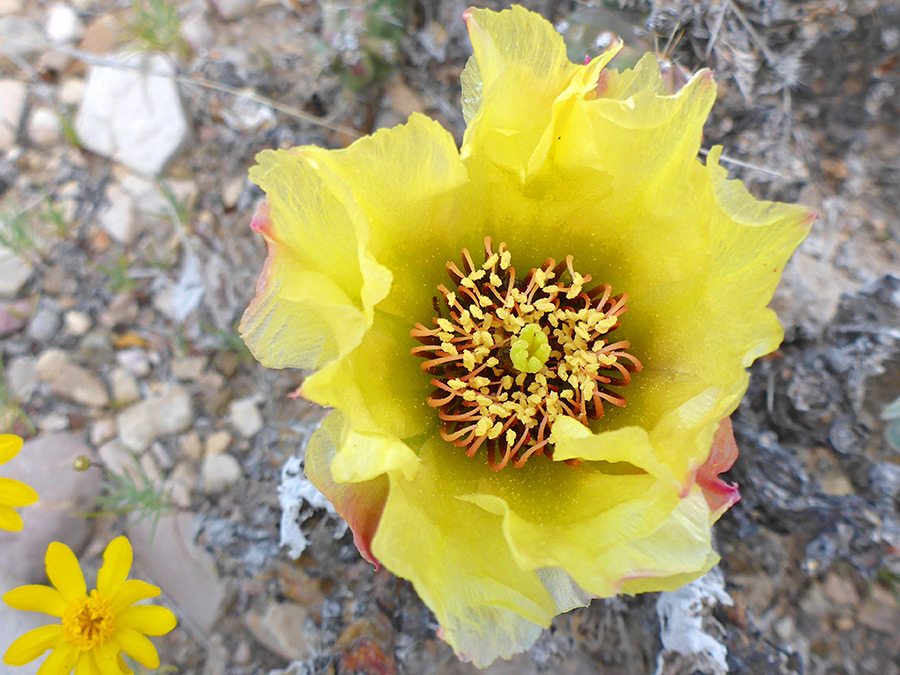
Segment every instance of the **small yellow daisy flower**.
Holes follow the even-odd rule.
[[[174,628],[177,622],[172,612],[164,607],[145,605],[134,606],[135,602],[160,595],[160,588],[142,581],[127,579],[132,563],[132,548],[128,538],[121,536],[110,542],[104,553],[104,563],[97,576],[97,589],[87,592],[85,581],[77,559],[69,547],[58,542],[50,543],[45,559],[47,575],[53,586],[27,585],[12,589],[3,596],[4,601],[15,609],[43,612],[61,619],[61,623],[44,626],[27,632],[11,644],[4,657],[4,664],[18,666],[31,662],[48,650],[53,650],[39,669],[40,675],[65,675],[73,671],[93,675],[118,675],[131,672],[121,657],[122,651],[146,668],[157,668],[160,662],[156,649],[147,637],[166,634]]]
[[[19,531],[23,528],[22,520],[14,508],[30,505],[38,500],[38,495],[32,488],[22,482],[11,479],[0,477],[0,530]],[[23,438],[10,434],[0,434],[0,465],[8,462],[18,454],[23,444]]]

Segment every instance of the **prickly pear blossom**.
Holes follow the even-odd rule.
[[[255,358],[268,367],[312,369],[300,392],[309,400],[333,409],[306,450],[306,473],[351,526],[361,555],[410,581],[441,624],[441,635],[462,656],[480,667],[528,648],[555,615],[599,597],[673,589],[707,572],[718,559],[710,544],[710,527],[738,498],[736,488],[718,478],[738,456],[728,420],[747,388],[749,364],[778,346],[783,332],[768,304],[786,261],[807,232],[812,216],[803,207],[757,201],[719,166],[720,147],[698,161],[702,127],[716,96],[712,73],[699,71],[675,95],[666,92],[652,54],[624,73],[604,69],[616,47],[580,66],[568,61],[562,39],[540,16],[516,7],[499,13],[472,9],[464,13],[474,51],[462,75],[462,103],[467,125],[461,149],[438,123],[420,115],[338,150],[305,147],[260,153],[250,176],[268,195],[251,224],[268,242],[269,256],[241,328]]]

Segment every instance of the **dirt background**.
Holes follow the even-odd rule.
[[[458,2],[249,0],[150,2],[0,0],[0,73],[6,137],[0,146],[0,328],[4,369],[0,377],[0,426],[29,438],[24,454],[44,452],[41,462],[4,466],[4,475],[22,475],[37,485],[48,506],[31,508],[23,535],[0,536],[0,582],[40,581],[40,560],[49,539],[69,542],[91,571],[112,535],[126,531],[135,544],[138,573],[162,586],[182,625],[158,644],[164,669],[187,674],[474,673],[434,636],[435,621],[407,583],[362,562],[337,518],[307,503],[301,511],[302,531],[311,543],[296,561],[279,547],[278,479],[285,460],[299,453],[323,412],[287,396],[303,381],[303,372],[268,372],[250,359],[235,332],[266,252],[247,224],[261,193],[245,179],[256,151],[311,143],[335,148],[419,110],[462,137],[458,76],[470,52]],[[707,609],[705,628],[727,647],[730,673],[900,674],[900,421],[900,410],[888,407],[900,394],[900,6],[885,0],[662,0],[655,2],[524,2],[564,31],[574,61],[596,51],[605,30],[619,33],[627,45],[622,64],[649,49],[658,51],[674,87],[698,67],[713,68],[720,89],[702,147],[722,144],[727,167],[759,197],[807,203],[820,217],[789,266],[774,302],[788,333],[781,350],[754,365],[750,391],[733,419],[741,455],[732,473],[744,497],[715,528],[730,604]],[[489,673],[721,673],[705,656],[662,653],[656,595],[600,601],[558,618],[529,653],[491,668]],[[185,118],[178,148],[156,178],[141,175],[89,148],[77,132],[89,71],[100,64],[122,70],[117,53],[145,58],[157,49],[177,81],[178,104],[163,116]],[[28,623],[4,608],[0,622],[12,636]],[[78,474],[71,461],[84,454],[94,466]]]

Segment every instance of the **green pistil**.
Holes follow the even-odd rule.
[[[512,342],[510,350],[510,357],[515,368],[519,371],[525,373],[536,373],[541,370],[548,359],[551,352],[547,337],[536,324],[528,324],[520,332],[518,338]]]

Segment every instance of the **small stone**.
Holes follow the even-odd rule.
[[[45,433],[53,433],[67,430],[69,427],[69,417],[63,413],[51,412],[39,419],[37,423],[38,429]]]
[[[132,244],[138,233],[137,222],[135,215],[135,205],[133,199],[118,186],[112,184],[107,191],[107,202],[98,215],[98,222],[101,228],[113,239],[127,246]]]
[[[83,336],[76,352],[79,360],[87,366],[94,369],[98,369],[105,366],[112,360],[114,352],[109,333],[105,329],[97,328],[90,331]]]
[[[238,665],[246,665],[250,663],[252,657],[252,653],[250,645],[246,640],[241,640],[236,647],[232,656],[234,663]]]
[[[0,17],[21,12],[23,8],[23,4],[22,0],[0,0]],[[2,641],[0,644],[4,644]]]
[[[31,264],[12,252],[0,245],[0,296],[12,297],[18,294],[21,289],[31,276],[32,270]],[[0,151],[4,150],[2,139],[4,131],[2,116],[2,110],[0,110]],[[0,106],[4,105],[2,101],[3,93],[0,89]]]
[[[199,54],[202,54],[210,50],[215,44],[217,35],[215,28],[204,10],[193,11],[181,22],[181,34],[184,39],[193,50]]]
[[[126,292],[115,295],[106,310],[100,317],[100,323],[107,327],[111,328],[132,323],[137,318],[139,310],[135,296],[131,292]]]
[[[34,303],[26,299],[12,302],[0,302],[0,338],[19,331],[26,325],[35,308]]]
[[[835,572],[831,572],[827,577],[824,584],[824,592],[826,597],[830,599],[833,603],[840,605],[851,605],[856,606],[859,602],[859,596],[852,581],[841,576]]]
[[[873,584],[870,589],[870,594],[861,607],[857,618],[860,623],[872,629],[889,635],[896,634],[900,621],[900,603],[892,592],[883,588],[877,584]]]
[[[81,337],[91,328],[92,323],[90,317],[86,313],[75,310],[71,310],[64,315],[63,320],[64,326],[66,333],[72,336]]]
[[[68,356],[63,350],[55,349],[49,349],[41,353],[36,362],[36,366],[39,377],[42,382],[49,382],[55,380],[69,362]]]
[[[116,353],[116,362],[122,367],[133,375],[140,377],[145,377],[149,375],[151,371],[151,367],[149,359],[147,355],[143,350],[135,348],[136,349],[125,349]]]
[[[44,305],[37,310],[29,323],[28,332],[29,337],[36,342],[41,343],[49,341],[57,335],[60,323],[59,313],[53,308]]]
[[[195,461],[199,461],[203,455],[203,447],[198,432],[191,430],[179,437],[179,447],[182,455],[188,459]]]
[[[257,0],[211,0],[211,4],[220,17],[228,21],[242,17],[255,7]]]
[[[92,424],[90,431],[90,442],[94,447],[98,447],[115,436],[116,431],[114,418],[110,417],[103,417]]]
[[[157,462],[150,453],[145,453],[139,457],[139,465],[143,476],[156,486],[160,486],[163,478],[161,470]]]
[[[176,601],[179,613],[184,616],[186,624],[194,626],[204,634],[208,634],[224,612],[231,596],[226,585],[220,580],[213,556],[195,542],[194,517],[186,512],[160,517],[154,532],[152,522],[148,519],[132,523],[128,528],[128,535],[134,547],[136,566],[145,577],[160,587],[166,595]]]
[[[172,374],[180,380],[194,381],[200,378],[204,372],[206,368],[208,360],[206,356],[188,356],[174,358],[171,364],[171,368]]]
[[[24,113],[27,96],[27,89],[25,83],[17,80],[7,79],[0,79],[0,151],[8,149],[14,145],[19,127]],[[0,277],[2,277],[2,267],[0,267]],[[4,34],[4,30],[0,30],[0,34]]]
[[[204,492],[208,494],[213,494],[221,492],[241,478],[241,468],[239,463],[232,455],[224,454],[209,455],[204,459],[201,472]]]
[[[252,397],[239,399],[232,402],[229,407],[229,420],[234,429],[242,436],[246,438],[252,437],[262,429],[263,425],[263,421],[258,409],[256,400]]]
[[[105,386],[101,380],[90,371],[80,366],[68,362],[62,368],[57,375],[50,383],[50,389],[51,393],[88,407],[103,408],[109,403],[109,397]]]
[[[76,119],[76,132],[84,147],[96,153],[110,158],[136,171],[153,175],[159,174],[187,138],[188,128],[176,85],[171,78],[145,73],[174,73],[173,65],[164,55],[142,52],[116,58],[125,67],[90,66],[83,99]]]
[[[35,110],[31,113],[28,125],[28,135],[31,141],[36,145],[43,148],[50,147],[60,142],[62,138],[62,125],[58,115],[51,109],[42,107]]]
[[[120,406],[129,404],[140,399],[141,396],[137,381],[128,371],[120,367],[116,367],[112,372],[110,378],[112,390],[113,398],[116,404]]]
[[[73,8],[63,3],[57,3],[52,5],[48,13],[44,28],[47,38],[56,45],[70,43],[80,39],[85,31],[77,14]]]
[[[43,31],[38,22],[30,18],[22,16],[5,16],[0,19],[0,36],[3,36],[3,43],[4,51],[7,55],[12,54],[24,60],[30,60],[41,52],[44,48],[45,39]],[[0,90],[0,108],[2,110],[3,94]]]
[[[213,433],[206,439],[205,448],[205,455],[207,456],[220,454],[224,452],[230,447],[232,440],[232,436],[230,432],[222,430]]]
[[[37,389],[40,383],[40,376],[37,366],[37,358],[29,356],[20,356],[11,360],[6,369],[7,386],[11,395],[17,400],[21,402],[27,401]]]
[[[238,177],[230,180],[224,187],[222,193],[222,198],[224,206],[228,209],[232,209],[236,206],[244,187],[245,181],[243,177]]]
[[[195,469],[188,462],[181,462],[175,466],[167,481],[167,487],[169,488],[170,496],[175,506],[179,508],[188,508],[190,505],[191,493],[197,483],[198,475]]]
[[[27,440],[19,454],[3,466],[2,476],[25,482],[41,496],[39,502],[18,510],[24,522],[23,532],[8,532],[0,529],[0,570],[26,583],[44,583],[44,569],[42,564],[49,542],[60,541],[71,547],[77,555],[81,552],[94,525],[93,519],[83,518],[83,512],[92,510],[93,501],[101,491],[102,474],[98,471],[75,472],[73,465],[77,457],[90,454],[90,448],[77,436],[70,433],[54,433]]]
[[[84,91],[85,83],[82,78],[68,78],[59,86],[58,95],[59,100],[62,104],[67,106],[76,105],[80,102]]]
[[[127,475],[138,484],[141,484],[141,470],[135,455],[126,448],[120,441],[114,439],[107,442],[100,447],[97,452],[105,468],[115,474],[120,475]]]
[[[261,615],[253,613],[246,614],[245,622],[252,635],[264,646],[276,654],[290,661],[303,661],[310,657],[318,642],[314,624],[304,608],[298,604],[289,602],[277,602],[273,601],[265,609]]]
[[[122,36],[123,28],[122,21],[113,14],[105,14],[95,19],[88,24],[84,32],[84,36],[79,45],[80,49],[89,53],[103,55],[110,53],[116,46]]]
[[[143,452],[159,437],[183,431],[188,428],[193,420],[193,411],[191,397],[189,391],[180,385],[166,383],[160,386],[158,391],[146,399],[123,410],[117,417],[117,428],[119,437],[126,447],[137,452]]]

